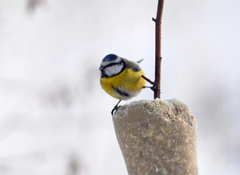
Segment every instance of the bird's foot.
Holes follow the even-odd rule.
[[[116,112],[118,108],[122,106],[120,105],[121,106],[116,106],[112,109],[111,114],[113,117],[115,110]]]
[[[111,112],[112,117],[114,113],[115,110],[116,112],[118,108],[122,106],[118,106],[118,105],[121,101],[120,99],[119,101],[114,107]]]
[[[161,90],[157,88],[153,85],[154,86],[143,86],[143,88],[149,88],[153,91],[158,90],[160,91]]]

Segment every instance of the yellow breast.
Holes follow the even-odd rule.
[[[143,86],[145,86],[146,82],[141,76],[145,74],[144,73],[143,70],[136,72],[131,69],[125,69],[124,71],[117,75],[112,77],[106,78],[101,78],[101,80],[100,80],[102,88],[110,95],[118,99],[122,99],[122,97],[114,91],[114,88],[119,88],[125,91],[125,92],[129,92],[131,94],[129,98],[130,98],[136,95],[142,90]]]

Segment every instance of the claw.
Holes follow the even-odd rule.
[[[154,86],[143,86],[143,88],[149,88],[153,91],[158,90],[160,91],[161,90],[157,88],[153,85]]]
[[[114,111],[116,111],[120,106],[117,105],[122,101],[120,99],[118,102],[114,107],[111,112],[112,117],[114,113]]]
[[[150,89],[154,91],[155,90],[159,90],[160,92],[160,89],[159,89],[154,86],[150,87]]]

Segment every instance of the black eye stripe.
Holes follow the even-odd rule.
[[[122,64],[120,63],[111,63],[105,66],[104,67],[104,68],[113,66],[118,64]]]

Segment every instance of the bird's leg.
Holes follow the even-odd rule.
[[[114,111],[116,111],[120,106],[117,105],[122,101],[120,99],[118,102],[114,107],[111,112],[112,116],[113,116]]]

